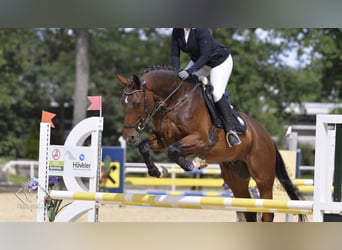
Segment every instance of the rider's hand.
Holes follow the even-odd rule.
[[[190,76],[189,72],[185,70],[183,70],[179,72],[178,75],[182,80],[184,80]]]

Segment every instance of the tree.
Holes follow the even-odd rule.
[[[322,85],[321,92],[319,96],[321,100],[332,102],[341,102],[342,96],[342,75],[341,71],[342,63],[342,58],[341,54],[342,46],[342,29],[324,29],[316,30],[312,36],[309,32],[304,33],[308,36],[312,38],[310,40],[311,42],[314,38],[313,49],[315,52],[313,55],[317,68],[321,69],[322,77]],[[318,33],[320,35],[315,35]]]
[[[75,44],[74,35],[71,29],[38,29],[33,31],[38,38],[36,43],[32,45],[32,64],[25,70],[24,78],[28,85],[27,89],[32,95],[28,97],[34,105],[36,111],[35,115],[36,119],[40,119],[41,110],[44,109],[57,114],[54,120],[56,127],[50,141],[54,144],[60,144],[64,142],[65,134],[71,129],[72,109],[72,94],[75,83]]]
[[[36,122],[32,121],[30,128],[28,137],[25,141],[23,147],[22,157],[32,159],[38,160],[39,154],[39,130]]]
[[[8,29],[2,29],[0,32],[0,108],[0,155],[11,156],[16,156],[20,154],[22,147],[22,140],[24,133],[28,130],[31,121],[30,118],[31,110],[34,105],[28,97],[27,99],[27,87],[26,83],[23,79],[23,75],[26,69],[31,62],[31,44],[33,44],[37,41],[32,30]]]
[[[104,126],[103,137],[103,145],[119,145],[118,140],[122,133],[123,110],[120,101],[122,91],[122,87],[115,77],[116,72],[129,78],[136,73],[145,69],[148,65],[155,64],[169,64],[169,38],[166,34],[161,34],[154,29],[96,29],[89,31],[90,74],[89,95],[102,95],[103,105]],[[138,153],[134,153],[136,157]]]
[[[88,50],[88,31],[85,29],[74,29],[75,34],[76,46],[76,78],[73,97],[73,127],[82,120],[86,117],[87,98],[88,92],[89,71]]]

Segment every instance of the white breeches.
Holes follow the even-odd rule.
[[[231,55],[224,61],[224,62],[217,66],[213,68],[212,68],[206,65],[194,73],[195,75],[200,76],[206,76],[206,77],[210,75],[210,83],[212,84],[213,88],[213,92],[214,102],[218,102],[222,97],[225,92],[233,67],[233,61]],[[188,65],[187,65],[185,69],[187,69],[191,67],[194,63],[193,61],[190,61]]]

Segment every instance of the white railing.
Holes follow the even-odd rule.
[[[12,168],[17,166],[21,168],[25,168],[29,167],[29,174],[30,178],[34,178],[35,176],[35,168],[38,172],[38,161],[32,160],[12,160],[8,162],[3,166],[2,171],[5,172],[11,171]],[[17,174],[19,173],[14,173]]]
[[[5,172],[11,171],[14,167],[25,168],[29,168],[29,177],[31,178],[36,177],[35,174],[38,170],[38,161],[32,160],[12,160],[8,162],[3,166],[2,171]],[[125,174],[133,172],[138,173],[146,173],[147,169],[145,163],[126,162],[125,165]],[[174,163],[158,163],[164,166],[168,169],[179,169],[178,165]],[[314,166],[300,166],[299,169],[301,171],[314,171]],[[204,169],[219,169],[219,165],[217,164],[210,164]],[[174,179],[175,175],[175,172],[172,172],[171,175]],[[13,173],[16,174],[18,173]]]

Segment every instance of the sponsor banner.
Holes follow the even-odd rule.
[[[49,171],[56,171],[60,172],[64,171],[64,161],[58,161],[50,160],[49,163]]]
[[[49,150],[49,175],[53,175],[58,176],[66,175],[78,177],[86,177],[90,178],[96,176],[96,168],[97,170],[96,161],[96,155],[93,148],[85,146],[68,146],[50,145]]]

